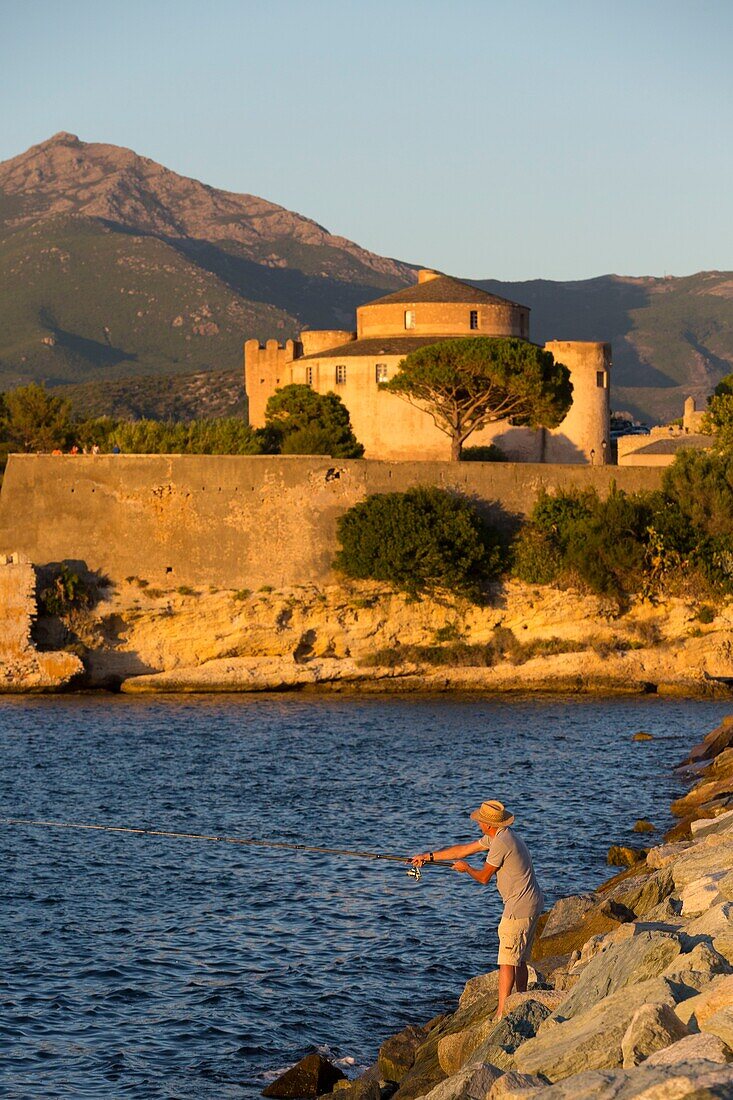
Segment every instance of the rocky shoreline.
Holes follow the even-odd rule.
[[[381,1044],[377,1063],[356,1080],[348,1081],[316,1054],[309,1056],[266,1089],[268,1097],[329,1096],[329,1100],[535,1100],[706,1100],[733,1097],[733,715],[694,748],[679,769],[694,785],[670,807],[678,820],[659,846],[629,856],[632,865],[595,891],[560,899],[544,917],[535,943],[528,991],[508,998],[503,1019],[496,1023],[498,970],[479,975],[467,982],[454,1011],[422,1025],[409,1026]]]

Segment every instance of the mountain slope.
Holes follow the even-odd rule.
[[[219,191],[171,172],[154,162],[117,146],[84,143],[64,132],[0,165],[0,326],[0,386],[7,387],[36,378],[59,384],[92,379],[234,367],[241,362],[243,340],[254,335],[284,339],[310,324],[327,327],[351,325],[356,304],[411,281],[410,267],[368,252],[344,238],[333,236],[314,222],[254,196]]]
[[[250,337],[287,339],[303,328],[352,328],[356,306],[414,281],[414,267],[369,252],[304,217],[255,196],[222,191],[172,172],[151,160],[113,145],[85,143],[63,132],[0,166],[0,389],[36,379],[75,387],[74,399],[81,407],[179,410],[195,416],[210,409],[242,407],[231,382],[241,370],[242,342]],[[613,275],[575,282],[477,280],[476,285],[532,307],[532,339],[595,339],[613,342],[612,404],[651,421],[679,416],[684,398],[692,393],[701,405],[720,377],[733,370],[733,272],[705,272],[684,278],[629,278]],[[227,372],[226,400],[198,383],[200,371]],[[172,390],[154,378],[183,375]]]

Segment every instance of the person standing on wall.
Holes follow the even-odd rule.
[[[465,873],[484,886],[496,874],[496,884],[505,905],[498,928],[499,944],[498,960],[499,974],[497,1018],[501,1018],[506,998],[515,987],[518,992],[526,992],[528,979],[527,960],[530,955],[538,919],[544,904],[544,897],[536,878],[527,844],[510,828],[516,819],[499,800],[488,800],[470,814],[471,819],[477,823],[483,835],[479,840],[413,856],[411,862],[418,867],[435,860],[454,860],[453,869],[460,873]],[[465,858],[482,851],[487,852],[484,867],[478,871],[467,862]]]

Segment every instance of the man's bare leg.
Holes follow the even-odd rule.
[[[497,1019],[502,1018],[505,1000],[512,990],[514,983],[517,970],[513,965],[504,964],[500,964],[499,969]]]
[[[526,992],[528,983],[528,970],[526,962],[521,962],[516,968],[515,980],[517,992]]]

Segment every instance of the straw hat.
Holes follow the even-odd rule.
[[[503,803],[497,800],[492,800],[481,803],[483,804],[469,815],[471,819],[490,826],[499,827],[509,827],[514,821],[516,816],[507,811]]]

